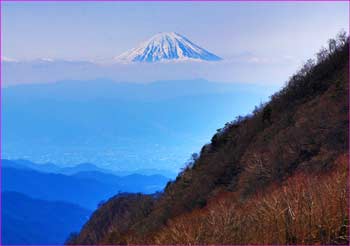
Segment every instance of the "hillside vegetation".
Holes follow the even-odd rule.
[[[317,56],[317,61],[310,60],[294,75],[290,79],[282,90],[271,96],[271,101],[256,108],[252,114],[245,117],[238,117],[235,121],[228,123],[213,136],[210,144],[203,146],[200,154],[178,176],[175,181],[168,183],[164,192],[152,196],[139,194],[114,197],[104,204],[95,212],[79,234],[72,235],[67,244],[244,244],[253,243],[276,244],[347,244],[349,240],[348,235],[348,143],[349,105],[348,88],[349,61],[348,37],[341,32],[336,39],[329,40],[329,48],[320,50]],[[205,124],[205,122],[194,122],[194,124]]]

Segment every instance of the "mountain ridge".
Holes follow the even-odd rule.
[[[31,244],[35,245],[42,244],[63,244],[65,240],[69,235],[72,232],[79,229],[88,219],[91,213],[91,211],[72,203],[56,201],[49,201],[32,198],[22,193],[10,191],[2,191],[1,196],[2,194],[2,243],[5,245],[9,245],[13,244],[20,245]]]
[[[91,209],[95,209],[100,201],[106,199],[119,192],[137,192],[152,193],[162,189],[169,179],[163,176],[157,175],[151,176],[139,175],[115,176],[117,175],[94,171],[82,171],[69,174],[42,172],[29,168],[16,168],[15,164],[10,165],[7,160],[2,168],[2,191],[10,191],[19,192],[36,199],[40,199],[50,201],[63,201],[73,203]]]
[[[96,211],[78,234],[67,241],[68,244],[255,244],[348,244],[349,240],[348,213],[348,179],[349,97],[349,39],[338,39],[336,47],[330,45],[329,50],[321,50],[317,55],[317,62],[310,60],[297,72],[292,76],[284,88],[271,96],[270,101],[257,107],[252,114],[229,122],[212,137],[211,143],[203,146],[199,156],[180,172],[175,181],[168,183],[164,191],[156,196],[143,196],[139,194],[121,197],[113,197]],[[132,211],[126,214],[122,211]]]

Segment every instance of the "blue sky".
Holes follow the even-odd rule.
[[[203,78],[211,81],[234,82],[265,83],[282,85],[298,68],[303,62],[312,57],[329,38],[333,37],[342,29],[349,30],[348,9],[348,2],[227,2],[60,2],[4,2],[2,9],[2,60],[28,61],[38,59],[68,60],[70,63],[24,64],[4,64],[3,86],[22,83],[43,83],[69,79],[84,80],[105,77],[118,81],[146,82],[158,80],[191,79]],[[104,66],[93,64],[77,64],[70,61],[88,61],[99,62],[108,60],[130,49],[159,32],[172,32],[178,32],[204,48],[224,58],[223,62],[212,64],[140,65],[122,66],[124,65]]]
[[[5,2],[2,9],[3,51],[4,56],[16,59],[54,58],[67,59],[101,59],[113,57],[128,49],[132,48],[140,42],[161,31],[173,31],[181,33],[202,46],[224,57],[235,56],[249,52],[262,57],[278,57],[282,55],[286,57],[304,58],[313,54],[329,37],[334,36],[341,28],[348,30],[348,2],[342,2],[272,3],[237,2],[215,3],[211,2],[193,3],[184,2],[176,3],[164,2],[143,3],[137,2],[130,3],[124,2],[82,2],[66,3],[49,2],[45,3],[39,2],[26,3],[22,2],[13,3]]]

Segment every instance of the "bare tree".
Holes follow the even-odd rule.
[[[337,35],[336,39],[337,43],[337,46],[340,47],[344,45],[345,45],[346,42],[348,37],[347,38],[347,33],[344,30],[340,31]]]
[[[329,49],[329,53],[331,54],[335,52],[337,48],[337,43],[335,39],[329,39],[328,42]]]
[[[327,49],[323,47],[322,47],[318,53],[316,55],[317,59],[317,63],[319,63],[325,60],[328,56],[328,54],[329,54]]]
[[[300,72],[299,73],[303,76],[307,75],[312,69],[315,65],[315,60],[313,59],[308,59],[301,69],[300,68]]]

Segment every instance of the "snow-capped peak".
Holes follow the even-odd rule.
[[[184,36],[174,32],[163,32],[155,35],[148,40],[142,43],[137,47],[120,55],[120,56],[115,57],[115,61],[126,62],[153,62],[175,60],[177,61],[192,60],[217,61],[222,59],[221,58],[195,44],[185,37]]]

